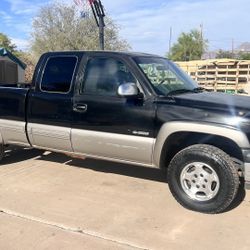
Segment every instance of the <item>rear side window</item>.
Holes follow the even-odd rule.
[[[71,85],[72,79],[76,65],[77,61],[77,58],[72,56],[61,56],[59,57],[53,57],[49,58],[46,64],[44,71],[43,78],[42,76],[41,89],[43,91],[50,92],[54,92],[65,93],[69,92]]]

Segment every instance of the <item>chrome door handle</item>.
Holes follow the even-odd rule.
[[[87,111],[87,104],[78,104],[74,105],[73,109],[75,112],[79,112],[83,113]]]

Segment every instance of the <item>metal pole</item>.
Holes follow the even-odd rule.
[[[169,40],[169,51],[168,49],[169,53],[168,51],[168,56],[169,58],[171,53],[172,39],[172,26],[170,27]]]
[[[204,52],[204,47],[203,32],[203,23],[201,23],[200,26],[200,32],[201,46],[202,51],[201,56],[200,60],[201,58],[202,60],[202,56],[205,51]]]
[[[105,27],[104,22],[104,18],[105,17],[101,16],[99,18],[99,39],[100,49],[103,50],[104,50],[104,25]]]
[[[234,58],[234,39],[232,39],[232,58]]]
[[[99,27],[99,42],[100,50],[104,50],[104,43],[105,45],[104,36],[104,30],[105,24],[104,20],[105,14],[103,6],[101,0],[93,0],[89,1],[91,5],[92,11],[98,27]],[[97,18],[98,16],[98,20]]]
[[[92,13],[93,13],[97,26],[99,27],[99,25],[97,17],[95,10],[93,6],[93,4],[91,4]]]

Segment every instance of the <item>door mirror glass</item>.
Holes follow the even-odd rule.
[[[125,84],[121,84],[118,88],[118,95],[125,97],[130,97],[137,96],[139,95],[139,91],[137,85],[134,83],[123,83]]]

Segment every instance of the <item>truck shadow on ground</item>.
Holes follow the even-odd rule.
[[[100,172],[116,174],[126,176],[143,179],[161,182],[167,182],[167,176],[166,171],[154,168],[140,166],[134,165],[125,164],[114,162],[100,160],[92,159],[86,158],[88,159],[80,159],[72,158],[62,154],[56,153],[52,153],[48,155],[42,155],[37,159],[40,160],[62,163],[69,166],[74,167],[89,169]]]
[[[41,160],[49,162],[54,162],[64,164],[69,166],[74,167],[89,169],[100,172],[117,174],[127,176],[144,179],[161,182],[167,182],[167,176],[166,172],[155,168],[150,168],[141,166],[137,166],[125,164],[106,161],[101,160],[87,159],[77,159],[63,154],[57,153],[53,153],[45,154],[45,151],[36,149],[29,148],[9,147],[5,152],[5,156],[1,162],[1,165],[7,165],[25,161],[30,159]]]
[[[105,173],[109,173],[132,177],[137,178],[165,183],[167,183],[167,171],[158,169],[140,166],[119,163],[93,159],[77,159],[63,154],[57,153],[51,153],[45,154],[44,150],[33,149],[27,148],[10,148],[5,154],[5,156],[0,165],[5,165],[19,162],[31,159],[37,160],[41,160],[47,162],[54,162],[63,164],[72,167],[83,168]],[[232,210],[240,205],[244,200],[246,194],[242,180],[239,188],[238,193],[234,201],[231,205],[227,210],[228,211]]]
[[[9,147],[6,148],[4,157],[1,162],[1,165],[6,165],[21,162],[38,157],[45,152],[37,149],[29,148],[25,148],[9,146]]]

